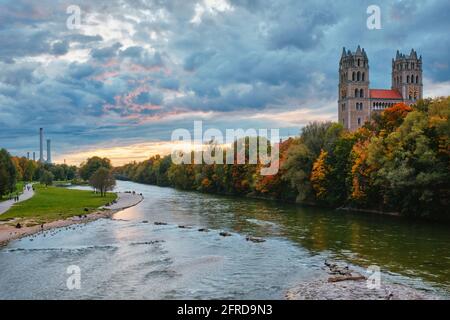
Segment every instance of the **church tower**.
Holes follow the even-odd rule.
[[[414,103],[418,100],[423,98],[422,65],[422,56],[417,57],[417,53],[413,48],[409,56],[401,53],[397,50],[396,58],[392,60],[392,89],[398,90],[402,97],[405,103],[409,105]]]
[[[344,47],[339,66],[339,112],[338,110],[339,121],[345,128],[353,130],[355,128],[361,127],[364,123],[370,119],[369,72],[369,62],[365,50],[358,46],[356,52],[347,51]]]

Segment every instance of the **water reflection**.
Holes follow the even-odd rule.
[[[100,220],[87,225],[37,236],[31,241],[27,238],[14,242],[0,251],[0,288],[0,298],[33,298],[100,299],[104,298],[129,299],[282,299],[286,289],[324,273],[323,263],[326,258],[342,259],[363,267],[374,264],[381,266],[384,271],[400,274],[390,276],[396,281],[419,287],[431,285],[450,291],[450,232],[447,226],[435,224],[411,222],[396,218],[374,215],[345,213],[315,208],[306,208],[274,202],[192,193],[119,181],[118,190],[133,190],[144,194],[145,199],[141,204],[115,215],[114,220]],[[83,290],[76,292],[65,289],[66,267],[72,264],[79,265],[83,271]],[[265,238],[268,242],[256,244],[245,241],[246,235]],[[232,232],[233,237],[223,238],[218,235],[221,230]],[[168,222],[168,226],[155,226],[154,221]],[[211,232],[197,232],[200,227],[207,227]],[[193,226],[193,229],[179,229],[178,225]]]

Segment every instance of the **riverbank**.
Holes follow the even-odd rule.
[[[76,224],[85,224],[99,219],[112,217],[116,213],[136,205],[143,201],[143,196],[138,194],[128,193],[117,193],[117,199],[109,205],[107,205],[100,207],[95,211],[89,214],[76,216],[65,219],[61,219],[40,225],[26,226],[26,224],[20,228],[16,228],[14,225],[14,221],[8,221],[0,222],[0,246],[6,246],[10,241],[15,240],[52,229],[65,227]]]
[[[360,273],[352,269],[347,265],[325,262],[324,268],[329,275],[299,284],[295,287],[287,291],[285,297],[288,300],[439,300],[444,298],[431,293],[413,288],[402,284],[392,283],[385,279],[381,273],[380,274],[378,286],[376,283],[376,277],[368,278]]]

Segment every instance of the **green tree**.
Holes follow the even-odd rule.
[[[106,195],[107,191],[109,191],[113,190],[116,184],[116,182],[111,170],[107,168],[101,167],[92,175],[89,181],[89,184],[95,189],[99,191],[102,197]]]
[[[42,175],[40,179],[40,183],[45,185],[48,186],[52,185],[54,180],[54,176],[50,171],[46,170],[45,170]]]
[[[90,158],[86,161],[87,162],[82,164],[79,171],[80,175],[81,178],[86,181],[89,181],[90,177],[100,168],[102,167],[108,169],[112,169],[111,161],[109,160],[110,159],[97,157],[96,156],[91,158]]]
[[[31,161],[27,161],[24,171],[23,176],[24,181],[32,182],[36,169],[36,165],[35,162],[30,160]]]
[[[5,194],[15,191],[16,181],[16,169],[11,157],[9,153],[5,149],[1,149],[0,152],[0,198]]]

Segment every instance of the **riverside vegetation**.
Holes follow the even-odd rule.
[[[94,212],[100,207],[112,202],[117,197],[116,194],[108,193],[103,197],[90,191],[75,190],[36,184],[35,187],[35,194],[31,199],[15,205],[8,211],[4,214],[0,216],[0,221],[6,221],[15,219],[14,222],[17,223],[18,219],[25,221],[31,225],[46,223],[53,221],[69,218],[74,216],[85,215]]]
[[[450,97],[422,100],[410,107],[400,103],[387,109],[355,132],[349,132],[337,123],[311,123],[304,128],[299,137],[286,140],[280,144],[280,172],[272,177],[259,175],[261,165],[194,164],[178,165],[173,164],[170,156],[155,156],[141,163],[131,163],[114,169],[115,176],[120,179],[161,186],[170,186],[185,190],[194,190],[203,192],[250,196],[331,207],[396,213],[407,216],[444,220],[450,220],[449,204],[450,200]]]

